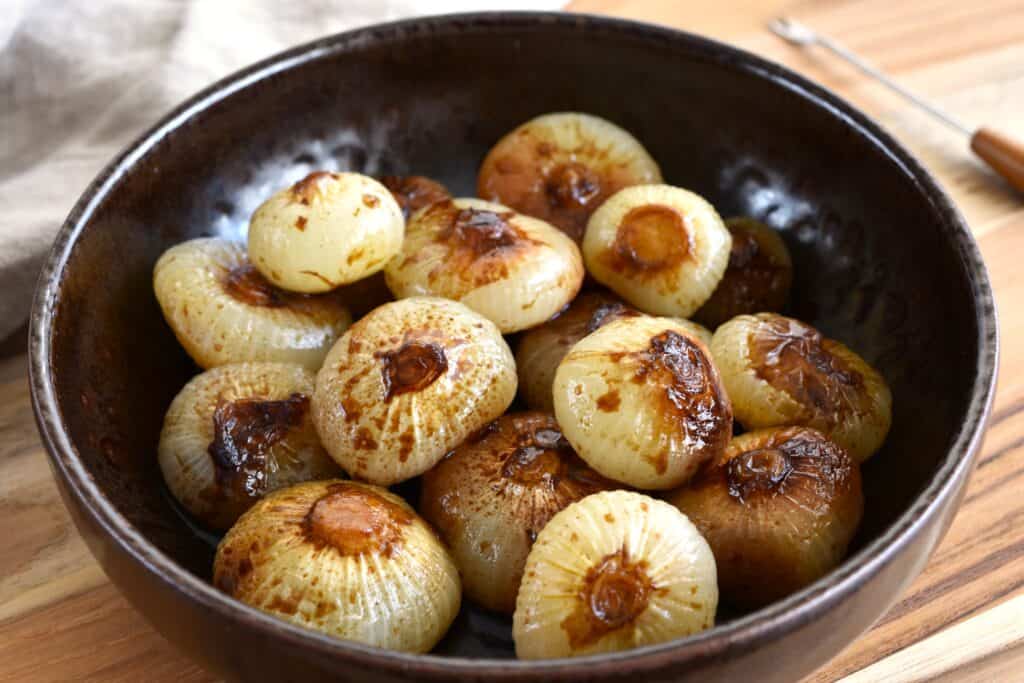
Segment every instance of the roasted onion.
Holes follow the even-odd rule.
[[[882,445],[891,424],[891,393],[882,376],[858,355],[839,342],[825,337],[813,327],[795,319],[769,313],[750,316],[740,316],[719,327],[713,338],[711,350],[733,404],[736,418],[747,429],[792,425],[812,426],[844,447],[858,464],[863,462]]]
[[[383,269],[388,260],[399,251],[403,239],[404,223],[402,211],[389,190],[374,179],[355,173],[331,173],[318,171],[273,195],[254,212],[249,225],[248,248],[250,259],[265,277],[281,288],[304,293],[324,292],[367,277]]]
[[[552,516],[571,503],[597,491],[613,487],[613,483],[600,476],[575,455],[552,416],[537,412],[507,414],[462,444],[436,466],[424,474],[419,506],[423,516],[437,528],[451,549],[462,576],[467,596],[487,608],[512,614],[527,555],[534,540]]]
[[[158,461],[169,490],[190,513],[206,526],[213,529],[226,529],[249,507],[268,492],[306,480],[339,477],[342,473],[321,446],[309,415],[309,405],[314,383],[313,373],[301,366],[281,363],[244,363],[220,366],[196,376],[175,397],[165,417],[158,447]]]
[[[428,652],[441,639],[459,611],[461,591],[457,568],[434,532],[401,498],[381,488],[349,481],[321,481],[301,484],[275,492],[249,510],[225,536],[217,548],[213,576],[214,585],[232,597],[288,621],[335,637],[390,649],[418,653]]]
[[[586,463],[605,476],[641,489],[670,489],[687,481],[701,465],[722,453],[732,434],[732,411],[723,384],[704,344],[682,324],[672,319],[643,316],[618,319],[600,328],[573,346],[557,369],[553,389],[555,414],[567,439]]]
[[[754,431],[736,437],[721,458],[703,469],[694,481],[668,498],[695,524],[711,546],[717,563],[719,586],[723,599],[738,606],[754,609],[787,596],[826,574],[840,563],[862,517],[863,503],[859,468],[841,447],[815,430],[798,426]]]
[[[706,541],[690,521],[671,505],[634,492],[610,491],[591,495],[559,512],[540,533],[528,557],[513,619],[513,633],[517,656],[526,659],[556,658],[625,650],[683,637],[713,627],[718,600],[715,560]]]
[[[422,474],[471,434],[502,414],[514,399],[517,379],[511,351],[492,322],[455,301],[417,296],[380,306],[351,327],[335,344],[318,375],[313,400],[313,418],[326,450],[351,476],[385,486]]]
[[[166,319],[181,344],[198,365],[205,368],[247,361],[278,361],[299,363],[312,370],[318,369],[329,348],[351,322],[344,292],[313,296],[296,294],[282,290],[268,282],[247,260],[243,245],[217,238],[199,238],[176,245],[162,254],[154,269],[154,291]]]
[[[398,298],[425,295],[439,296],[459,301],[493,321],[503,333],[518,331],[544,322],[569,303],[580,289],[584,274],[582,259],[576,245],[558,230],[543,221],[516,213],[505,207],[475,199],[455,199],[435,203],[414,214],[409,221],[401,253],[387,266],[386,273],[388,285]]]

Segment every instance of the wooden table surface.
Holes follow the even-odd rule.
[[[1024,501],[1024,311],[1024,201],[968,155],[964,141],[826,54],[798,51],[764,31],[766,19],[784,12],[832,35],[968,123],[998,125],[1024,139],[1024,3],[1019,0],[866,0],[843,2],[740,0],[729,2],[665,0],[575,0],[570,8],[659,22],[726,40],[788,65],[831,88],[873,116],[925,162],[957,202],[972,227],[989,266],[999,308],[1002,343],[999,389],[988,438],[958,517],[923,574],[880,622],[809,680],[832,681],[852,674],[851,680],[1024,680],[1024,647],[1016,647],[1024,621]],[[208,681],[212,678],[175,650],[137,615],[100,571],[71,524],[52,481],[31,415],[23,342],[14,342],[0,361],[0,655],[0,681]]]

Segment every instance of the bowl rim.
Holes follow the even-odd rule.
[[[715,658],[753,649],[815,620],[895,559],[925,525],[931,522],[972,467],[990,413],[995,386],[999,342],[994,299],[987,270],[967,223],[937,182],[914,157],[867,116],[831,92],[785,67],[738,48],[670,27],[597,15],[554,12],[502,11],[434,15],[372,25],[328,36],[286,50],[231,74],[184,101],[121,151],[89,184],[62,225],[40,273],[32,306],[29,333],[29,371],[32,402],[37,424],[52,465],[91,518],[119,548],[170,588],[235,626],[254,627],[285,642],[316,650],[323,657],[352,661],[368,668],[435,678],[471,673],[504,679],[538,675],[572,677],[582,668],[600,666],[600,674],[613,675],[628,668],[632,675],[682,661]],[[66,266],[78,238],[100,204],[137,161],[188,120],[259,81],[321,59],[346,54],[366,43],[400,41],[407,34],[426,36],[472,30],[528,29],[539,26],[559,26],[571,31],[616,33],[646,42],[679,45],[713,63],[772,81],[842,121],[889,159],[931,205],[939,226],[957,249],[970,282],[978,332],[976,372],[965,417],[938,470],[904,512],[884,532],[820,580],[781,601],[694,636],[622,652],[533,661],[403,653],[341,640],[281,620],[226,596],[173,560],[145,538],[110,502],[82,463],[59,410],[51,361],[52,322]]]

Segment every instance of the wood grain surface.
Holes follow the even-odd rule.
[[[967,143],[827,54],[797,51],[763,30],[768,18],[784,12],[834,37],[967,122],[991,125],[1024,139],[1024,4],[1019,0],[929,0],[833,2],[765,0],[724,2],[680,0],[575,0],[570,8],[659,22],[726,40],[788,65],[831,88],[873,116],[923,160],[952,195],[976,233],[993,279],[1000,316],[1002,351],[999,387],[991,429],[959,515],[923,574],[878,624],[808,680],[829,682],[859,672],[852,681],[1024,680],[1024,650],[1012,627],[1021,627],[1021,600],[1002,604],[1024,595],[1024,356],[1024,200],[968,154]],[[73,528],[52,481],[31,415],[23,343],[0,346],[0,449],[0,681],[209,681],[211,677],[178,653],[138,616],[105,578]]]

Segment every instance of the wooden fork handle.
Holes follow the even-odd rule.
[[[971,148],[990,167],[1018,190],[1024,192],[1024,143],[989,128],[981,127],[971,136]]]

